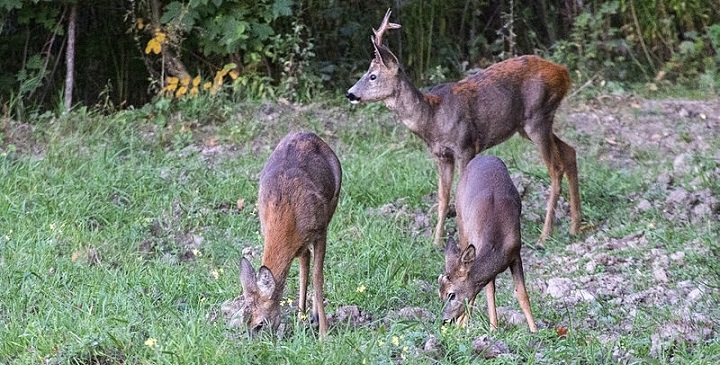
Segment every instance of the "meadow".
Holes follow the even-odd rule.
[[[0,158],[0,364],[459,364],[481,361],[494,364],[632,364],[643,363],[712,364],[720,362],[720,100],[652,100],[627,96],[565,101],[555,121],[558,135],[577,149],[584,218],[582,235],[568,235],[567,195],[561,201],[555,232],[541,251],[534,245],[542,227],[549,177],[533,145],[517,136],[486,152],[504,159],[523,197],[523,257],[529,294],[540,332],[531,335],[514,298],[509,272],[498,276],[499,331],[490,332],[482,295],[466,329],[442,324],[439,318],[442,304],[437,295],[437,278],[443,268],[442,252],[431,245],[437,182],[435,165],[422,142],[397,123],[382,105],[352,107],[343,103],[299,105],[271,102],[215,103],[198,99],[176,112],[159,112],[151,107],[105,115],[82,109],[61,117],[40,116],[31,124],[2,119]],[[333,320],[328,339],[319,342],[316,329],[289,309],[297,294],[297,264],[293,265],[285,294],[288,305],[281,332],[251,339],[242,328],[231,327],[221,306],[240,295],[239,262],[244,255],[257,267],[263,250],[256,208],[258,173],[281,136],[292,130],[313,130],[332,146],[343,165],[343,185],[339,205],[330,226],[325,271],[326,310]],[[453,233],[454,219],[449,219],[448,230]]]

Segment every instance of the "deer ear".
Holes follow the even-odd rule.
[[[467,267],[471,265],[474,262],[476,254],[476,250],[474,246],[471,244],[464,250],[461,256],[460,260],[462,264],[462,265]]]
[[[276,282],[270,269],[265,266],[261,266],[258,272],[257,282],[257,286],[262,294],[267,297],[271,297],[275,290]]]
[[[456,240],[450,235],[447,240],[444,253],[445,259],[445,264],[446,272],[452,271],[452,267],[456,264],[459,253],[459,249]]]
[[[257,291],[256,277],[255,272],[249,260],[243,257],[240,264],[240,279],[241,285],[243,289],[243,295],[246,297],[253,294]]]
[[[386,46],[382,45],[377,45],[375,42],[375,38],[371,36],[373,46],[375,51],[375,61],[381,64],[389,69],[397,70],[399,66],[399,62],[397,58]]]

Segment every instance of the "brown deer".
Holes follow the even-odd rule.
[[[256,333],[269,324],[272,330],[277,330],[280,322],[280,304],[291,264],[295,257],[299,258],[299,311],[305,313],[309,269],[311,253],[314,259],[312,276],[314,289],[313,316],[318,321],[320,337],[327,335],[327,322],[323,301],[323,266],[326,249],[327,230],[337,205],[341,186],[341,166],[333,150],[318,136],[309,132],[290,134],[283,138],[270,156],[260,175],[258,207],[262,233],[264,237],[264,249],[261,266],[256,274],[248,260],[244,257],[241,262],[240,279],[243,289],[245,319],[252,334]]]
[[[458,184],[456,206],[459,237],[459,246],[452,238],[448,239],[445,250],[445,273],[439,277],[439,293],[441,300],[445,301],[443,312],[443,321],[457,320],[459,325],[466,325],[469,315],[467,309],[472,308],[475,298],[481,289],[485,287],[491,329],[497,329],[497,313],[495,303],[495,279],[498,274],[510,268],[515,286],[515,293],[527,320],[531,332],[537,331],[525,285],[522,261],[520,253],[521,245],[520,217],[521,213],[521,198],[508,173],[506,166],[499,158],[492,156],[478,156],[470,161]]]
[[[508,139],[516,133],[533,141],[548,169],[551,181],[550,195],[547,206],[543,230],[538,241],[540,246],[552,233],[555,210],[560,193],[563,174],[567,176],[570,190],[571,216],[570,234],[579,233],[581,213],[575,150],[556,136],[553,132],[554,115],[570,86],[570,79],[566,68],[532,55],[516,57],[495,64],[474,75],[457,82],[437,85],[427,93],[420,92],[404,73],[396,56],[381,42],[385,30],[400,28],[398,24],[389,22],[390,10],[388,10],[379,29],[371,39],[375,50],[375,56],[368,70],[346,94],[351,103],[383,101],[389,109],[393,110],[400,121],[427,144],[437,163],[439,172],[438,191],[438,219],[434,240],[436,245],[441,246],[456,162],[461,174],[469,161],[477,154]]]

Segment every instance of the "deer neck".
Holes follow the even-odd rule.
[[[424,94],[413,85],[404,73],[399,73],[394,95],[384,101],[388,108],[394,111],[400,122],[413,132],[420,135],[422,131],[426,129],[425,126],[430,122],[433,106],[425,99]]]
[[[267,254],[267,249],[262,258],[262,265],[266,266],[271,272],[275,281],[275,290],[272,297],[280,298],[283,294],[286,283],[286,279],[288,275],[292,261],[294,258],[287,255],[277,255]]]

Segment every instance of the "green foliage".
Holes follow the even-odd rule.
[[[228,55],[242,52],[244,64],[255,65],[267,56],[270,38],[276,34],[273,28],[273,22],[280,17],[291,16],[292,2],[287,0],[265,1],[231,0],[216,0],[214,1],[193,1],[187,2],[175,1],[168,3],[161,18],[161,22],[186,35],[191,36],[205,56],[218,55]]]
[[[573,30],[568,40],[559,41],[554,47],[552,56],[555,60],[569,68],[577,79],[581,83],[599,76],[603,79],[617,79],[621,80],[629,78],[638,71],[631,54],[634,44],[631,43],[631,39],[624,38],[618,28],[612,25],[611,18],[619,12],[619,1],[611,1],[605,3],[594,13],[584,12],[577,16],[573,25]]]
[[[209,79],[228,64],[236,64],[237,78],[224,91],[237,93],[238,98],[280,98],[302,102],[318,98],[321,90],[341,94],[366,69],[373,52],[368,40],[389,4],[376,1],[352,2],[292,0],[207,0],[175,1],[150,0],[123,2],[124,8],[115,0],[99,0],[79,6],[75,99],[88,106],[101,105],[115,107],[142,106],[167,85],[166,76]],[[720,13],[713,0],[599,0],[580,2],[569,0],[539,2],[532,0],[494,1],[479,0],[435,1],[393,2],[393,20],[403,25],[399,31],[391,31],[385,39],[416,83],[423,86],[445,79],[454,81],[468,70],[485,66],[515,54],[541,54],[568,65],[578,85],[606,83],[614,90],[625,90],[647,84],[649,90],[675,85],[700,86],[706,90],[718,90],[718,48]],[[3,114],[23,119],[53,109],[64,85],[65,32],[68,6],[76,0],[0,0],[0,104]],[[183,64],[185,74],[168,74],[167,56],[160,54],[166,45],[174,54],[173,58]],[[36,67],[37,56],[42,59],[42,70]],[[159,14],[152,14],[152,4],[158,5]]]
[[[310,102],[316,94],[320,92],[323,75],[320,71],[312,67],[315,56],[313,39],[307,34],[309,30],[305,25],[295,22],[292,26],[292,32],[276,37],[272,48],[273,60],[282,66],[282,70],[277,95],[292,101]]]

